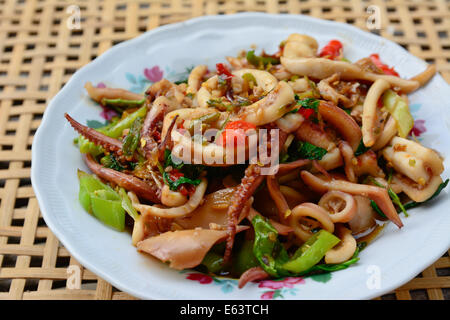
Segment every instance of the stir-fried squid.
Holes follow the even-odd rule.
[[[79,135],[75,140],[92,175],[79,171],[79,200],[84,209],[106,224],[120,231],[130,227],[132,231],[132,243],[138,250],[164,262],[170,262],[170,267],[179,270],[189,268],[216,275],[239,278],[239,288],[257,280],[340,270],[358,261],[358,251],[364,247],[363,236],[390,220],[399,228],[406,227],[407,210],[437,196],[446,185],[441,176],[444,170],[442,156],[409,136],[414,126],[406,95],[424,85],[433,77],[437,69],[431,65],[422,73],[410,79],[402,79],[395,70],[382,62],[376,53],[352,63],[345,58],[342,43],[335,39],[320,50],[316,40],[306,35],[293,34],[281,43],[277,52],[256,54],[254,49],[226,59],[231,66],[219,62],[214,68],[204,65],[195,66],[185,80],[172,81],[165,79],[152,84],[142,95],[119,88],[94,87],[89,81],[85,85],[88,95],[104,107],[118,114],[101,126],[83,125],[66,114],[66,118]]]

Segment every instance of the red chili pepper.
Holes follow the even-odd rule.
[[[216,66],[217,71],[218,75],[225,75],[229,78],[233,77],[234,76],[230,71],[225,65],[221,63],[217,63]]]
[[[218,139],[216,143],[220,145],[224,146],[228,143],[226,141],[227,137],[233,139],[233,145],[235,146],[243,141],[246,143],[245,131],[252,129],[256,129],[256,126],[251,123],[241,120],[229,122],[225,127]]]
[[[306,119],[304,120],[308,120],[314,112],[314,110],[309,108],[300,108],[298,112],[299,113]]]
[[[321,50],[320,55],[320,57],[322,57],[333,60],[337,58],[341,55],[343,46],[341,42],[337,40],[332,40]]]
[[[398,77],[399,75],[394,69],[393,67],[390,67],[382,62],[381,61],[378,54],[372,54],[369,56],[373,63],[386,74],[391,75],[397,76]]]

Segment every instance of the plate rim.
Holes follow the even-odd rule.
[[[45,197],[41,192],[38,170],[40,164],[38,159],[39,155],[39,146],[41,145],[45,128],[48,124],[49,116],[57,106],[57,101],[70,91],[71,84],[77,81],[81,76],[101,63],[120,49],[142,41],[147,38],[159,33],[163,33],[174,29],[204,21],[243,19],[257,17],[288,18],[310,21],[331,26],[338,24],[341,28],[348,29],[350,33],[356,33],[370,39],[371,37],[377,41],[384,41],[402,50],[406,54],[410,56],[426,66],[425,62],[412,54],[396,43],[390,40],[374,34],[364,31],[354,26],[339,22],[326,20],[303,15],[289,14],[274,14],[258,12],[244,12],[227,15],[215,15],[203,16],[194,18],[180,22],[161,26],[146,32],[132,39],[124,41],[110,48],[98,57],[77,70],[63,87],[49,102],[46,108],[40,125],[36,131],[32,145],[31,183],[35,194],[43,217],[47,225],[50,229],[64,246],[83,266],[107,281],[119,289],[141,299],[161,299],[161,295],[158,295],[154,290],[145,293],[145,297],[139,290],[122,285],[122,282],[95,266],[96,263],[84,258],[83,253],[78,250],[75,244],[71,243],[69,238],[58,228],[58,224],[54,219],[47,204]],[[414,270],[410,272],[408,276],[396,281],[392,281],[390,285],[386,286],[362,297],[359,299],[371,299],[391,291],[401,286],[409,281],[444,254],[450,246],[450,238],[447,247],[440,251],[436,251],[431,262],[421,263],[416,264]],[[448,86],[448,85],[439,73],[435,77],[440,82]]]

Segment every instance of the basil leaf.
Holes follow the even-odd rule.
[[[86,123],[89,128],[96,129],[101,128],[107,125],[108,125],[108,121],[106,119],[105,123],[103,123],[97,120],[87,120]]]
[[[313,109],[316,113],[318,112],[319,100],[312,98],[307,98],[299,99],[297,95],[296,94],[297,105],[307,109]]]
[[[289,161],[294,161],[300,159],[321,160],[328,150],[316,146],[308,142],[297,141],[288,148]]]
[[[177,191],[178,187],[181,185],[186,183],[189,184],[196,186],[200,184],[202,180],[198,179],[192,180],[192,179],[184,177],[181,177],[175,181],[171,180],[168,173],[166,172],[163,173],[163,178],[166,184],[169,186],[170,190],[175,191]]]
[[[101,158],[100,162],[104,167],[112,169],[117,171],[121,171],[125,170],[125,167],[121,165],[119,161],[111,154],[110,154]]]
[[[171,151],[169,149],[165,149],[164,158],[165,160],[164,165],[165,163],[165,167],[171,166],[173,168],[177,169],[181,169],[184,165],[184,163],[180,161],[176,161],[180,163],[175,163],[172,159]]]

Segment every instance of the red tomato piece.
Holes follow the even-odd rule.
[[[333,60],[337,58],[341,55],[342,49],[343,47],[341,42],[337,40],[331,40],[321,51],[319,55],[322,57],[327,58]]]
[[[243,140],[246,144],[246,135],[245,133],[247,130],[256,129],[256,126],[248,122],[241,120],[229,122],[225,127],[218,139],[217,144],[224,146],[227,144],[227,138],[233,139],[233,145],[235,146],[242,143]]]
[[[298,112],[299,113],[307,120],[309,119],[314,112],[314,110],[309,108],[300,108]]]
[[[217,71],[218,75],[224,75],[228,77],[229,78],[233,77],[233,75],[230,71],[225,65],[221,63],[217,63],[216,66]]]
[[[386,74],[389,75],[393,75],[398,77],[399,75],[394,69],[393,67],[390,67],[382,62],[381,61],[378,54],[372,54],[369,56],[373,63]]]

